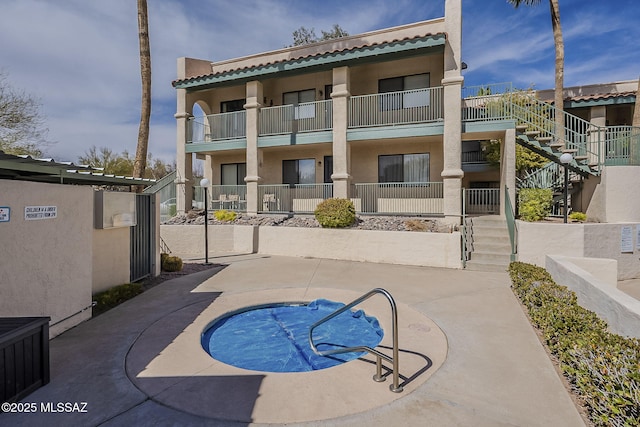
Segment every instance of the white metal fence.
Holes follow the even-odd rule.
[[[434,87],[432,88],[356,96],[352,96],[349,100],[349,127],[352,128],[389,125],[394,124],[405,124],[431,122],[443,120],[443,87]]]
[[[318,204],[324,200],[333,197],[333,184],[298,184],[291,186],[287,184],[271,185],[258,185],[258,211],[264,213],[287,213],[291,212],[300,213],[313,213]]]
[[[443,182],[416,182],[414,183],[363,183],[354,185],[352,197],[357,212],[369,214],[389,214],[398,215],[411,214],[440,215],[444,213]]]
[[[465,210],[466,214],[498,214],[500,210],[500,188],[480,188],[478,189],[465,189]]]
[[[246,136],[246,112],[244,110],[236,112],[224,113],[190,118],[188,124],[188,133],[187,142],[192,143],[211,142],[230,139],[243,138]]]
[[[272,135],[292,133],[300,133],[325,130],[329,130],[333,127],[332,116],[332,100],[322,100],[313,102],[303,103],[296,105],[288,105],[262,108],[260,114],[260,135]]]

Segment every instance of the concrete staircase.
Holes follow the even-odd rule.
[[[511,246],[506,220],[498,216],[481,216],[468,218],[467,217],[466,224],[470,231],[467,246],[470,251],[470,258],[466,264],[466,270],[487,271],[506,271],[510,262]]]

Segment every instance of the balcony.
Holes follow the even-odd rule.
[[[348,128],[361,128],[439,122],[443,120],[443,87],[432,88],[377,94],[354,96],[349,99],[348,116]],[[332,100],[322,100],[313,102],[261,108],[259,118],[259,136],[270,136],[328,131],[332,130],[334,121]],[[187,143],[202,143],[221,142],[246,138],[246,111],[239,111],[230,113],[213,114],[189,119]]]
[[[228,113],[214,114],[198,117],[189,118],[188,127],[187,143],[197,143],[223,141],[233,139],[243,138],[246,137],[246,111],[240,111]]]

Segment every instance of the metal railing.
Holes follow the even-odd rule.
[[[511,83],[500,83],[491,85],[475,86],[471,86],[462,88],[462,121],[484,121],[512,119],[511,102],[511,93],[513,90]]]
[[[605,165],[640,165],[640,128],[634,128],[630,126],[611,126],[606,128],[605,143]]]
[[[209,192],[208,203],[208,209],[215,210],[230,210],[240,212],[245,212],[247,206],[246,191],[246,185],[210,185],[208,188]],[[193,206],[197,208],[204,208],[204,188],[200,186],[194,186],[194,199]]]
[[[475,151],[463,151],[461,154],[461,160],[462,164],[487,163],[485,152],[481,150]]]
[[[511,198],[509,194],[509,190],[507,186],[505,186],[505,214],[511,247],[511,254],[510,259],[512,262],[515,261],[517,251],[516,242],[516,234],[517,230],[515,220],[515,213]]]
[[[443,120],[443,87],[434,87],[430,88],[368,95],[352,96],[349,100],[348,127],[352,128],[406,124],[432,122]]]
[[[259,134],[262,136],[295,133],[301,133],[328,130],[332,129],[333,124],[332,115],[332,100],[322,100],[313,102],[301,103],[297,105],[287,105],[261,108],[260,113],[260,129]]]
[[[464,207],[467,214],[492,214],[499,213],[500,209],[500,188],[478,188],[476,189],[465,189]]]
[[[212,142],[246,137],[246,112],[244,110],[235,112],[215,114],[190,118],[188,122],[188,130],[187,143],[193,143]]]
[[[376,356],[376,373],[373,377],[373,381],[380,382],[386,381],[386,377],[382,375],[382,359],[392,364],[392,369],[393,383],[389,387],[392,392],[398,393],[403,391],[403,387],[399,383],[399,357],[398,334],[398,322],[397,307],[395,301],[388,291],[381,288],[375,288],[358,298],[315,323],[310,327],[308,336],[309,344],[314,353],[321,356],[328,356],[338,354],[354,352],[367,352]],[[315,328],[359,304],[376,294],[380,294],[384,295],[390,304],[392,315],[392,357],[370,347],[366,346],[347,347],[323,351],[318,350],[313,341],[313,332]]]
[[[319,184],[299,184],[291,185],[287,184],[263,185],[258,185],[258,211],[264,213],[268,212],[277,213],[313,213],[319,203],[326,199],[333,197],[333,184],[329,183],[323,183]]]
[[[439,215],[444,213],[443,182],[410,182],[408,183],[365,183],[355,184],[352,188],[352,199],[357,212],[367,214],[383,214],[406,215],[414,214]]]

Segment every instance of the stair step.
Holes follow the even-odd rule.
[[[562,143],[552,143],[547,145],[549,146],[549,147],[557,149],[564,146],[564,144]]]
[[[474,241],[472,245],[473,253],[482,253],[505,254],[511,254],[511,246],[508,240],[505,242],[482,242]]]
[[[480,263],[474,262],[470,260],[466,262],[466,269],[472,271],[476,271],[499,272],[506,272],[508,268],[508,264],[500,264]]]
[[[521,124],[516,126],[516,131],[521,132],[525,132],[528,127],[527,125]]]
[[[549,136],[544,136],[546,137],[538,137],[536,138],[539,142],[547,144],[551,141],[553,140],[553,138]]]
[[[475,251],[470,254],[470,260],[480,263],[497,264],[501,264],[508,265],[510,261],[510,253],[500,253],[480,252]]]
[[[540,135],[541,132],[539,131],[526,131],[525,134],[526,136],[531,137],[531,136],[535,137],[539,135]]]
[[[579,156],[574,156],[574,159],[577,161],[581,161],[589,159],[587,155],[581,155]]]

